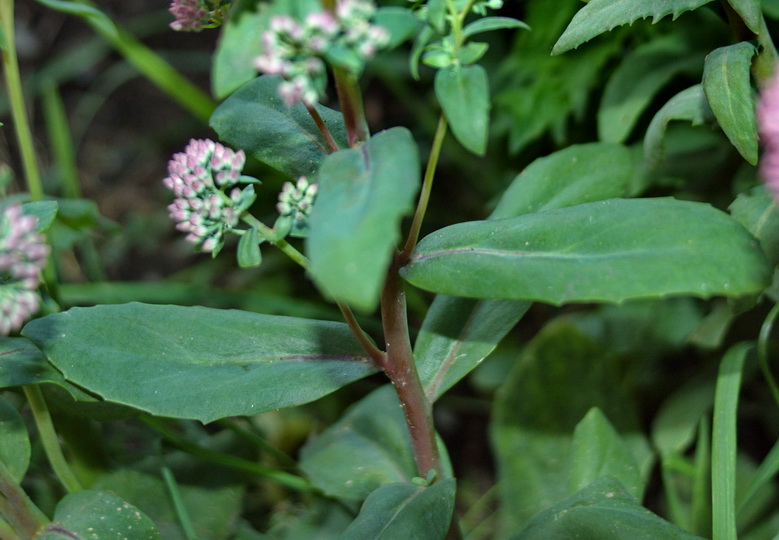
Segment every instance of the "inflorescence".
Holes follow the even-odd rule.
[[[0,335],[7,335],[21,328],[24,322],[38,311],[40,304],[40,297],[37,290],[40,282],[40,275],[50,250],[42,234],[36,232],[37,217],[23,214],[21,205],[10,205],[0,215]]]
[[[184,152],[174,154],[168,165],[169,176],[162,181],[177,197],[168,207],[171,218],[177,222],[176,228],[187,233],[186,239],[198,246],[205,252],[219,253],[224,241],[223,235],[234,228],[255,199],[254,186],[250,185],[242,189],[235,187],[238,183],[257,181],[241,175],[246,156],[242,150],[236,152],[210,140],[198,140],[192,139]],[[227,188],[233,188],[227,195]]]
[[[303,230],[307,229],[309,216],[312,208],[315,201],[318,188],[316,184],[309,183],[306,177],[301,176],[296,183],[286,182],[283,186],[278,198],[277,209],[279,213],[282,217],[290,217],[293,221],[292,225],[297,230]]]
[[[264,74],[282,76],[285,80],[278,87],[279,95],[286,105],[290,107],[299,101],[313,106],[324,93],[326,82],[325,62],[356,72],[360,71],[364,62],[374,56],[377,51],[388,44],[390,36],[386,29],[371,23],[377,9],[371,2],[364,0],[342,0],[337,3],[334,13],[323,11],[309,14],[302,25],[287,15],[272,17],[269,28],[262,36],[264,53],[255,60],[255,67]]]
[[[757,117],[761,139],[765,151],[761,157],[760,174],[768,187],[779,200],[779,76],[774,76],[762,90],[757,108]]]
[[[174,31],[181,31],[198,32],[205,28],[209,28],[217,26],[221,24],[226,6],[221,5],[220,0],[211,0],[210,2],[206,0],[173,0],[169,8],[170,13],[175,17],[175,21],[169,24]]]

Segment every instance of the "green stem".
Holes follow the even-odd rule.
[[[259,234],[282,251],[296,263],[306,270],[309,268],[309,261],[304,255],[290,244],[284,239],[275,239],[275,232],[269,227],[250,214],[245,214],[241,219],[250,226],[257,228]]]
[[[429,201],[436,169],[447,130],[447,120],[443,112],[439,119],[425,173],[418,203],[412,222],[405,246],[400,257],[402,262],[407,260],[417,243],[423,221]]]
[[[35,538],[42,529],[48,524],[49,520],[27,495],[15,480],[3,462],[0,460],[0,515],[21,538]],[[12,538],[2,535],[0,538]],[[0,527],[0,535],[4,532]]]
[[[200,459],[257,475],[276,482],[281,485],[302,493],[318,493],[318,490],[305,479],[299,476],[267,467],[251,461],[213,451],[190,441],[168,428],[162,420],[147,416],[141,419],[153,429],[161,434],[163,438],[178,448]]]
[[[2,57],[6,86],[9,98],[16,135],[20,150],[24,172],[28,189],[33,200],[42,200],[44,193],[39,170],[37,165],[33,140],[26,112],[15,45],[14,22],[14,5],[13,0],[0,0],[0,21],[5,39],[5,46],[2,50]]]
[[[162,476],[168,490],[175,511],[182,528],[184,535],[187,540],[199,540],[193,524],[192,520],[181,495],[178,485],[172,472],[166,465],[161,468]]]
[[[69,493],[80,491],[82,487],[65,459],[57,437],[49,411],[39,387],[35,385],[28,385],[23,388],[31,409],[41,440],[45,453],[54,472],[62,484]]]
[[[757,348],[759,363],[764,376],[774,399],[779,405],[779,388],[772,372],[769,359],[769,352],[770,339],[776,317],[779,315],[779,304],[776,304],[769,313],[761,327],[758,339]]]
[[[415,459],[420,476],[426,477],[430,471],[435,471],[437,479],[443,479],[444,475],[435,438],[431,404],[426,396],[416,369],[409,337],[405,296],[403,285],[398,272],[399,266],[396,258],[389,270],[381,298],[381,310],[387,351],[384,366],[385,372],[395,388],[410,432]]]
[[[366,141],[369,137],[369,130],[365,117],[361,93],[356,76],[344,68],[334,67],[333,72],[337,92],[346,130],[349,147],[353,147]]]
[[[7,540],[22,540],[22,538],[18,535],[10,524],[6,521],[0,518],[0,538]]]
[[[240,437],[261,449],[261,450],[270,454],[280,463],[285,467],[292,469],[297,469],[297,465],[296,461],[284,452],[275,447],[259,434],[245,427],[234,420],[227,418],[215,421],[217,424],[231,431]]]

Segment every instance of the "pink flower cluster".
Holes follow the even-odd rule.
[[[176,20],[169,25],[172,29],[178,31],[190,31],[197,32],[203,29],[204,25],[210,21],[211,15],[205,4],[205,0],[173,0],[169,8],[170,13],[173,14]]]
[[[366,60],[374,56],[377,50],[387,45],[390,35],[386,29],[371,23],[376,8],[371,2],[364,0],[342,0],[336,5],[335,15],[327,11],[310,13],[302,24],[285,15],[271,18],[269,29],[263,35],[264,54],[255,60],[255,67],[264,74],[282,76],[285,80],[278,88],[279,95],[288,107],[300,101],[308,105],[318,102],[326,85],[325,61],[340,63],[349,68],[359,70]],[[337,50],[336,56],[330,53]]]
[[[0,217],[0,335],[7,335],[21,328],[22,324],[39,310],[40,298],[37,291],[41,272],[49,252],[49,247],[40,233],[36,232],[37,217],[23,214],[21,205],[13,205],[6,208]]]
[[[168,207],[170,217],[177,222],[176,229],[187,233],[187,240],[199,246],[202,251],[217,253],[223,244],[223,234],[237,225],[242,215],[253,203],[255,196],[253,185],[242,189],[233,186],[241,182],[250,181],[247,177],[240,176],[245,162],[245,153],[241,150],[236,152],[214,141],[192,139],[183,152],[176,153],[168,163],[169,176],[162,181],[177,197]],[[233,187],[228,196],[225,190]]]
[[[779,201],[779,73],[764,87],[761,93],[757,108],[757,119],[761,141],[765,150],[760,161],[760,176]]]
[[[281,216],[290,216],[295,222],[297,227],[302,228],[307,224],[309,216],[315,202],[318,189],[317,184],[310,183],[306,177],[302,176],[293,184],[292,182],[285,182],[280,193],[278,198],[277,209]]]

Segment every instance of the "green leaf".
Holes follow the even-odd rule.
[[[738,401],[744,363],[747,356],[753,347],[752,343],[740,343],[730,348],[722,360],[717,379],[714,406],[711,465],[712,517],[713,538],[717,540],[737,540],[736,517],[736,497],[737,413]]]
[[[53,383],[67,388],[67,384],[60,373],[47,361],[46,357],[35,345],[25,338],[13,338],[1,337],[0,342],[0,388],[4,388],[45,383]]]
[[[625,142],[642,114],[650,104],[655,95],[669,82],[679,74],[695,75],[699,72],[704,56],[703,51],[690,51],[688,45],[678,35],[671,35],[665,38],[657,39],[641,45],[630,51],[609,79],[603,94],[598,112],[598,135],[601,140],[607,142]]]
[[[305,243],[310,262],[310,274],[325,294],[363,311],[375,309],[391,257],[400,235],[400,220],[413,210],[413,200],[420,182],[418,150],[409,130],[397,127],[377,134],[362,146],[332,154],[323,163],[318,176],[319,191],[310,218],[310,232]]]
[[[72,15],[82,17],[101,30],[101,32],[109,36],[114,39],[118,39],[119,37],[116,27],[111,19],[105,13],[94,7],[76,2],[61,0],[36,0],[41,4],[51,9]]]
[[[438,71],[435,78],[435,90],[436,96],[447,118],[453,134],[466,149],[478,155],[485,155],[488,136],[490,103],[489,84],[486,70],[477,64],[470,66],[452,66]]]
[[[664,17],[670,14],[674,20],[683,12],[693,10],[711,1],[706,0],[590,0],[575,16],[551,51],[554,56],[575,48],[591,39],[618,26],[630,24],[636,20],[651,17],[653,25]]]
[[[40,540],[71,540],[75,538],[98,538],[102,540],[123,540],[129,537],[139,540],[153,540],[161,538],[152,521],[137,508],[110,492],[93,490],[85,490],[67,495],[57,506],[53,520],[36,538]]]
[[[293,178],[313,174],[318,168],[321,161],[330,151],[312,118],[304,106],[299,103],[288,109],[278,96],[276,89],[281,81],[279,77],[262,76],[253,80],[228,97],[213,113],[210,124],[221,140],[237,148],[245,150],[248,154]],[[316,108],[338,144],[346,148],[346,137],[341,114],[317,104]]]
[[[479,33],[492,31],[502,29],[523,29],[530,30],[530,27],[525,23],[519,20],[507,17],[492,16],[479,19],[465,26],[462,32],[462,37],[466,39]]]
[[[228,416],[253,414],[313,401],[353,381],[375,372],[345,324],[267,315],[231,310],[132,303],[72,309],[32,321],[21,332],[36,344],[68,380],[110,401],[134,407],[158,416],[196,419],[207,422]]]
[[[58,210],[58,201],[48,200],[46,201],[36,201],[25,203],[22,206],[23,213],[27,215],[33,215],[37,217],[38,221],[36,225],[36,231],[42,233],[46,233],[56,218]]]
[[[238,245],[237,254],[238,263],[241,268],[248,268],[260,266],[262,261],[260,247],[260,239],[256,226],[245,232],[241,237]]]
[[[383,485],[394,483],[410,483],[418,474],[412,450],[410,435],[396,394],[390,385],[384,385],[349,408],[340,420],[314,438],[310,439],[301,452],[300,468],[311,480],[312,484],[329,496],[354,501],[364,500],[371,492]],[[449,467],[444,446],[439,440],[439,451],[447,469]]]
[[[730,206],[729,210],[734,219],[747,229],[753,236],[759,240],[762,248],[772,266],[779,264],[779,216],[778,203],[772,192],[767,187],[760,185],[744,193],[740,193]]]
[[[519,174],[505,192],[497,206],[489,219],[500,219],[617,197],[623,195],[635,168],[634,161],[629,150],[622,145],[606,143],[592,143],[581,145],[574,145],[534,161]]]
[[[371,493],[364,503],[356,519],[341,536],[341,540],[392,540],[396,539],[425,540],[444,538],[450,526],[454,503],[456,484],[455,479],[451,478],[428,487],[396,483],[383,486]]]
[[[624,486],[629,495],[640,501],[645,488],[639,469],[633,456],[620,437],[618,433],[600,409],[596,407],[590,410],[575,428],[573,438],[571,476],[570,483],[571,491],[578,491],[600,478],[612,475]]]
[[[500,500],[500,530],[495,537],[506,538],[535,514],[571,494],[571,463],[574,428],[592,407],[601,408],[634,452],[642,442],[636,411],[624,384],[617,376],[618,370],[614,357],[567,321],[559,320],[545,326],[528,346],[522,356],[516,359],[494,401],[490,435],[496,459]]]
[[[420,378],[429,399],[434,400],[474,369],[493,351],[500,341],[516,324],[530,307],[530,302],[510,301],[476,300],[440,295],[435,298],[428,311],[415,343],[414,352]]]
[[[760,33],[762,18],[761,0],[727,0],[729,5],[735,10],[750,30],[756,34]]]
[[[685,531],[666,521],[643,507],[627,493],[623,486],[615,478],[605,478],[595,482],[535,517],[513,536],[511,540],[538,540],[561,539],[594,540],[689,540],[702,538]]]
[[[736,44],[716,49],[706,57],[703,78],[703,88],[709,104],[719,124],[731,142],[746,161],[753,165],[757,164],[758,143],[757,126],[755,114],[755,101],[750,81],[750,73],[752,58],[758,50],[751,43],[741,42]]]
[[[14,480],[19,484],[24,477],[30,462],[31,450],[29,438],[24,420],[17,410],[4,398],[0,397],[0,461],[7,469]]]
[[[489,47],[488,43],[480,42],[469,42],[457,52],[457,59],[461,65],[466,66],[474,63],[481,59],[487,51]]]
[[[569,302],[609,301],[618,302],[633,298],[645,298],[684,294],[707,298],[714,295],[738,296],[760,292],[769,282],[770,269],[761,250],[752,237],[730,217],[706,204],[666,199],[613,199],[506,219],[461,223],[439,230],[422,240],[401,273],[413,285],[432,292],[475,298],[538,300],[558,305]]]
[[[419,31],[421,24],[418,18],[408,9],[395,6],[388,6],[377,9],[374,19],[374,23],[379,26],[386,28],[390,33],[390,39],[387,46],[390,49],[395,47],[414,36]]]
[[[712,407],[714,396],[714,390],[713,385],[706,383],[695,383],[684,386],[663,402],[652,424],[651,434],[652,442],[662,458],[683,455],[690,447],[694,441],[702,418]]]

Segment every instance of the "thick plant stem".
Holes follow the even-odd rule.
[[[369,129],[365,118],[361,94],[357,79],[354,75],[344,68],[334,67],[333,70],[336,88],[343,116],[349,147],[353,147],[366,141],[369,137]]]
[[[304,104],[307,110],[317,126],[331,152],[336,152],[340,149],[337,143],[334,139],[328,127],[315,107],[307,103]]]
[[[39,387],[34,385],[23,386],[25,394],[32,411],[45,453],[55,474],[69,493],[80,491],[82,487],[65,459],[57,437],[49,411]]]
[[[42,512],[30,499],[24,491],[13,478],[4,463],[0,462],[0,515],[10,526],[20,538],[36,538],[38,534],[49,522],[48,518]],[[1,533],[5,532],[0,527],[0,538],[8,538]]]
[[[444,477],[435,437],[432,413],[432,405],[426,396],[417,373],[410,342],[407,319],[405,293],[398,271],[399,267],[396,258],[389,270],[381,298],[381,310],[384,328],[387,355],[384,367],[385,372],[394,386],[404,413],[411,437],[415,459],[420,476],[425,477],[433,470],[436,474],[438,480]]]
[[[0,22],[5,39],[5,46],[2,50],[2,59],[6,85],[17,139],[28,189],[33,200],[41,200],[44,193],[35,155],[33,140],[26,112],[14,39],[14,5],[13,0],[0,0]]]

